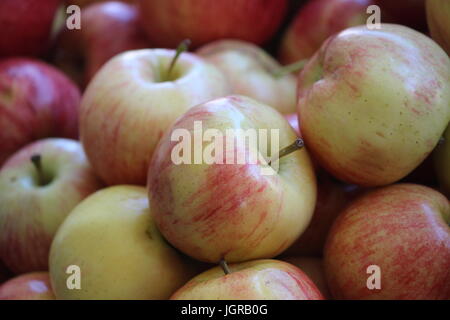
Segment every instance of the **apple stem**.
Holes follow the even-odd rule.
[[[231,272],[227,263],[223,258],[220,262],[220,265],[222,269],[226,275],[230,274]]]
[[[189,39],[185,39],[179,44],[176,50],[175,56],[173,57],[167,72],[167,78],[170,78],[170,75],[178,59],[181,54],[182,53],[188,50],[189,45],[190,47],[191,42]]]
[[[302,69],[308,61],[308,59],[304,59],[300,60],[291,64],[281,67],[273,72],[273,76],[276,78],[280,78],[286,75],[291,73],[296,72]]]
[[[291,153],[304,147],[304,143],[303,139],[299,138],[297,138],[293,143],[282,149],[279,152],[273,156],[271,158],[268,163],[268,165],[270,165],[275,161]]]
[[[34,166],[37,172],[38,182],[39,185],[43,185],[44,183],[44,178],[42,170],[41,155],[39,154],[35,154],[31,156],[31,159],[30,159]]]

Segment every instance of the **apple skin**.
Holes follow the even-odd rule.
[[[65,3],[67,6],[72,5],[77,5],[82,8],[93,4],[105,2],[107,2],[110,0],[65,0]],[[129,3],[134,3],[138,0],[119,0],[120,2]]]
[[[83,26],[81,30],[70,30],[65,27],[59,36],[55,63],[80,84],[86,86],[87,84],[104,63],[114,56],[125,51],[149,47],[149,43],[141,29],[139,24],[138,13],[136,6],[116,1],[106,1],[108,2],[96,3],[88,6],[81,11],[81,22]],[[84,67],[79,65],[81,61],[84,61]]]
[[[280,61],[284,64],[290,64],[302,59],[306,59],[312,56],[320,47],[327,38],[349,27],[365,24],[369,16],[366,12],[368,6],[373,4],[373,0],[317,0],[315,1],[310,1],[303,7],[300,10],[282,37],[279,54]]]
[[[442,143],[438,145],[438,146],[433,153],[433,157],[435,168],[436,174],[443,192],[450,198],[450,125],[448,126],[443,136],[444,139]]]
[[[11,279],[0,286],[0,300],[55,300],[55,297],[52,291],[48,272],[34,272],[21,275]]]
[[[382,188],[367,194],[354,202],[338,217],[333,226],[327,241],[324,257],[325,272],[331,292],[336,299],[450,299],[450,207],[448,198],[431,188],[412,184],[398,184]],[[365,283],[370,275],[365,272],[369,265],[378,265],[381,271],[381,289],[368,290]]]
[[[2,0],[0,3],[0,57],[17,56],[39,56],[46,52],[49,47],[52,26],[54,17],[58,8],[63,0],[48,0],[44,1],[40,0]]]
[[[450,55],[450,2],[443,0],[426,0],[426,8],[427,20],[431,35],[434,40],[441,45],[444,50]]]
[[[120,54],[105,64],[92,80],[86,90],[81,103],[80,128],[81,139],[90,162],[101,178],[109,185],[122,184],[145,184],[149,162],[156,146],[163,133],[174,121],[191,107],[198,104],[230,93],[230,87],[224,76],[219,70],[196,55],[189,53],[181,53],[173,72],[178,78],[174,81],[162,81],[162,70],[168,67],[175,53],[174,50],[158,49],[143,49],[130,51]]]
[[[302,134],[308,149],[321,166],[336,177],[348,183],[364,186],[382,186],[399,180],[411,172],[427,157],[437,144],[450,119],[450,59],[440,47],[428,37],[413,30],[399,25],[384,24],[381,30],[371,31],[364,26],[350,28],[328,39],[300,73],[298,91],[298,107],[299,117],[302,121]]]
[[[102,186],[89,165],[79,142],[74,140],[59,138],[48,138],[27,145],[9,158],[0,170],[0,229],[0,258],[10,270],[17,274],[27,272],[48,270],[48,254],[53,237],[59,226],[72,209],[84,198]],[[35,154],[41,155],[42,170],[51,180],[49,184],[42,186],[38,185],[36,169],[30,159]]]
[[[324,298],[328,299],[331,297],[326,280],[323,264],[322,258],[312,257],[287,257],[282,259],[282,260],[291,264],[297,267],[301,270],[312,280],[324,297]]]
[[[299,137],[301,137],[300,125],[297,113],[289,113],[291,114],[287,114],[284,116],[285,118],[289,123]]]
[[[427,25],[426,21],[425,4],[426,0],[404,0],[400,1],[384,0],[375,0],[375,4],[380,5],[382,20],[387,22],[405,25],[418,30],[422,31],[426,31],[426,27]]]
[[[323,300],[323,297],[319,290],[308,276],[296,267],[286,262],[266,259],[268,260],[257,260],[228,265],[232,273],[225,275],[223,270],[217,266],[197,276],[175,292],[170,300]]]
[[[196,53],[214,65],[224,73],[232,87],[232,93],[247,96],[272,107],[284,114],[296,112],[296,78],[291,73],[279,78],[274,75],[282,66],[260,47],[248,42],[237,40],[219,40],[208,44],[198,49]]]
[[[128,299],[136,300],[145,299],[167,299],[180,287],[196,274],[194,264],[167,244],[158,231],[152,219],[145,187],[122,185],[111,187],[101,190],[87,198],[74,209],[58,231],[52,246],[50,256],[50,274],[55,294],[58,299]],[[79,265],[81,270],[81,290],[68,290],[66,284],[67,277],[66,268],[70,265]]]
[[[179,142],[171,140],[172,130],[186,129],[193,135],[194,121],[202,121],[203,130],[214,128],[224,133],[228,129],[279,129],[280,149],[294,142],[297,136],[284,117],[271,107],[261,104],[250,98],[242,96],[227,96],[196,106],[179,118],[172,128],[166,131],[157,148],[149,168],[148,183],[150,204],[156,222],[160,231],[171,244],[186,254],[200,261],[218,263],[222,258],[231,263],[276,256],[288,247],[301,233],[307,227],[312,215],[316,199],[316,183],[312,163],[305,148],[280,159],[279,170],[272,175],[262,175],[260,163],[251,165],[248,161],[244,164],[174,164],[171,158],[172,149]],[[237,147],[232,150],[223,150],[228,154],[248,154],[248,147]],[[265,150],[258,150],[266,157]]]
[[[288,4],[287,0],[267,0],[263,1],[257,0],[217,0],[213,1],[207,0],[141,0],[137,3],[140,7],[142,25],[152,43],[157,47],[174,48],[183,40],[189,38],[194,48],[216,40],[230,38],[239,39],[260,45],[268,41],[278,28],[286,13]]]
[[[334,221],[343,209],[355,198],[364,191],[356,185],[348,185],[335,180],[320,168],[316,168],[318,188],[318,192],[316,206],[311,221],[306,229],[296,241],[287,249],[281,254],[284,256],[314,256],[318,257],[322,256],[325,243],[329,232]]]
[[[80,91],[64,74],[57,69],[47,64],[34,59],[20,58],[9,58],[0,61],[0,129],[0,143],[1,147],[0,154],[0,166],[11,154],[32,141],[52,136],[76,139],[78,135],[78,116],[80,100]]]

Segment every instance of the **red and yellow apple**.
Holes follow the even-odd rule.
[[[435,148],[450,119],[450,58],[433,40],[418,32],[403,26],[383,24],[381,30],[370,30],[363,26],[350,28],[328,39],[300,73],[298,89],[298,110],[302,125],[302,135],[309,150],[322,167],[344,182],[366,186],[382,186],[398,181],[415,169]]]
[[[88,163],[80,143],[74,140],[58,138],[49,138],[29,144],[9,158],[0,170],[0,258],[11,271],[18,273],[48,270],[48,256],[51,243],[56,231],[69,213],[79,202],[102,186]]]
[[[310,278],[298,268],[286,262],[275,260],[255,260],[251,261],[234,264],[229,265],[230,274],[226,274],[219,266],[213,268],[197,276],[175,292],[171,299],[174,300],[322,300],[323,296]]]
[[[444,133],[442,142],[438,146],[435,150],[433,155],[435,167],[436,174],[438,178],[441,187],[444,193],[450,198],[450,124]]]
[[[381,188],[365,195],[354,202],[337,218],[327,240],[324,258],[325,271],[332,295],[338,299],[450,299],[450,284],[449,280],[450,264],[450,201],[443,195],[431,188],[412,184],[399,184]],[[379,267],[379,275],[367,268],[371,266]],[[370,286],[377,283],[375,278],[369,280],[370,276],[378,277],[380,287]]]

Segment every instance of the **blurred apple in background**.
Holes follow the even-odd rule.
[[[332,225],[336,218],[349,202],[362,192],[362,189],[354,185],[349,185],[336,181],[321,169],[317,169],[317,173],[318,193],[316,205],[312,219],[305,231],[301,235],[287,250],[283,252],[283,256],[322,256],[325,242]]]
[[[52,291],[48,272],[36,272],[32,273],[29,273],[18,276],[8,281],[0,286],[0,300],[55,300],[55,297]]]
[[[395,0],[397,1],[389,0],[374,0],[376,4],[380,6],[382,19],[383,21],[393,23],[405,25],[421,31],[426,31],[427,27],[426,19],[425,4],[425,0]]]
[[[88,163],[81,146],[76,140],[50,138],[35,142],[23,148],[9,158],[0,171],[0,259],[15,273],[21,273],[48,270],[48,255],[51,242],[56,231],[69,212],[84,198],[101,187],[99,182]]]
[[[219,266],[213,268],[197,276],[182,287],[170,298],[173,300],[322,300],[323,296],[310,278],[306,274],[296,267],[286,262],[274,260],[256,260],[252,261],[229,265],[230,274],[226,274]]]
[[[206,102],[191,109],[178,119],[174,126],[166,132],[156,150],[149,169],[148,182],[150,205],[159,229],[169,242],[183,252],[201,261],[216,263],[223,258],[228,262],[238,262],[261,258],[271,258],[282,252],[305,230],[311,219],[316,199],[316,182],[311,161],[306,150],[300,150],[279,159],[279,171],[272,171],[272,175],[262,173],[262,163],[229,163],[235,155],[249,155],[249,143],[245,144],[234,143],[231,148],[227,141],[222,154],[218,153],[219,159],[210,164],[203,161],[199,164],[175,164],[172,158],[172,150],[180,142],[171,140],[172,132],[186,130],[194,137],[195,122],[200,121],[202,125],[202,130],[214,129],[226,136],[226,130],[268,130],[267,144],[276,144],[271,135],[271,129],[279,131],[279,143],[280,149],[292,144],[297,139],[297,135],[280,113],[268,106],[244,96],[230,96]],[[210,142],[195,141],[187,140],[196,148],[205,148]],[[264,157],[268,156],[267,146],[259,145],[258,150]]]
[[[54,60],[56,65],[62,69],[80,84],[85,86],[102,65],[115,55],[124,51],[149,47],[149,42],[139,27],[138,12],[135,6],[116,1],[109,1],[88,6],[81,11],[81,22],[82,26],[81,30],[70,30],[65,27],[59,36]]]
[[[2,0],[0,3],[0,57],[11,56],[38,56],[44,54],[49,49],[51,33],[54,18],[58,8],[61,4],[63,0]]]
[[[323,262],[321,258],[313,257],[287,257],[282,259],[282,260],[291,264],[297,267],[305,273],[314,283],[322,294],[327,299],[331,297],[326,280],[323,266]]]
[[[373,0],[310,0],[299,12],[290,25],[283,36],[280,47],[279,58],[283,64],[288,64],[311,57],[320,47],[325,40],[332,35],[349,27],[365,24],[369,16],[366,12],[368,6],[373,5]]]
[[[446,0],[426,0],[426,8],[427,20],[431,35],[434,40],[441,45],[446,52],[450,55],[450,1]]]
[[[351,204],[336,220],[326,243],[324,262],[327,279],[333,296],[339,299],[450,299],[450,206],[447,197],[430,188],[412,184],[398,184],[379,189],[360,198]],[[369,289],[367,284],[370,274],[366,269],[372,265],[378,266],[380,270],[380,289]]]
[[[281,65],[260,47],[248,42],[237,40],[218,40],[202,47],[195,52],[204,58],[209,62],[213,64],[224,73],[232,87],[233,93],[244,95],[266,104],[276,109],[283,114],[296,112],[296,79],[291,73],[279,74],[281,70]]]
[[[108,2],[108,0],[65,0],[65,3],[67,6],[72,5],[77,5],[83,8],[91,4],[104,2]],[[138,0],[119,0],[119,1],[127,3],[134,3]]]
[[[80,100],[80,91],[62,72],[47,64],[34,59],[18,58],[10,58],[0,61],[0,143],[1,147],[0,154],[0,165],[13,153],[30,142],[47,137],[53,137],[78,138],[78,116]]]
[[[285,15],[287,7],[287,0],[157,0],[138,0],[141,12],[142,24],[147,33],[148,37],[156,47],[173,48],[177,46],[179,42],[187,38],[191,39],[193,46],[197,47],[215,40],[230,38],[240,39],[258,44],[262,44],[269,40],[277,30]]]
[[[378,186],[392,183],[404,177],[417,167],[430,153],[437,144],[450,119],[450,59],[442,49],[431,39],[418,32],[403,26],[384,24],[381,30],[370,31],[364,26],[350,28],[327,40],[305,67],[299,75],[298,98],[298,106],[299,116],[302,121],[302,135],[309,150],[321,166],[338,178],[346,182],[366,186]]]
[[[96,75],[87,88],[82,100],[80,123],[80,135],[89,160],[102,179],[110,185],[127,183],[144,185],[150,160],[156,146],[164,131],[181,115],[191,107],[214,98],[226,95],[230,92],[230,87],[223,74],[219,70],[196,55],[189,53],[182,53],[171,72],[169,70],[175,51],[163,49],[144,49],[123,53],[110,60]]]
[[[444,133],[442,142],[438,146],[435,150],[433,156],[437,175],[441,186],[444,193],[450,198],[450,125]]]
[[[196,274],[195,265],[167,244],[158,231],[152,219],[145,188],[136,186],[115,186],[101,190],[89,197],[74,209],[59,229],[52,245],[50,256],[50,271],[53,288],[58,299],[167,299],[174,292]],[[66,283],[67,277],[66,268],[71,265],[79,266],[81,273],[81,290],[68,290]]]

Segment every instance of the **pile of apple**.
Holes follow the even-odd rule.
[[[391,1],[355,0],[177,0],[96,1],[92,0],[1,0],[0,5],[0,279],[0,299],[450,299],[450,0]],[[274,175],[261,174],[262,163],[174,163],[171,155],[178,142],[171,135],[181,129],[196,136],[200,121],[203,130],[254,129],[278,130],[281,149]],[[81,6],[81,30],[66,27],[66,6]],[[369,28],[367,9],[373,4],[381,6],[382,28]],[[248,145],[236,145],[225,153],[249,155]],[[269,145],[258,150],[266,159],[274,159]]]

